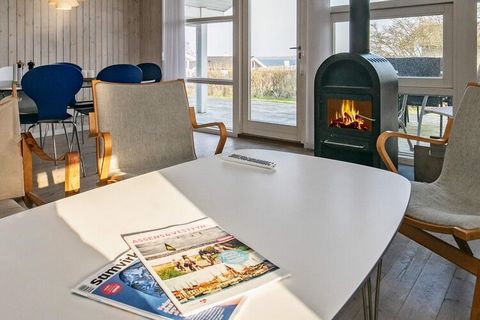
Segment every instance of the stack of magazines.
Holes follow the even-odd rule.
[[[232,320],[248,291],[287,277],[289,275],[255,251],[222,229],[211,219],[205,218],[189,223],[155,230],[121,235],[131,249],[121,255],[117,259],[90,276],[75,287],[71,292],[153,319]]]

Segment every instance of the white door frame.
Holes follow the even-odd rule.
[[[236,116],[239,117],[238,133],[243,133],[291,141],[304,142],[305,120],[306,87],[305,66],[306,39],[306,12],[306,1],[301,0],[297,0],[297,46],[301,47],[298,53],[302,56],[297,61],[297,126],[290,126],[266,123],[249,120],[250,98],[250,54],[251,50],[250,39],[250,14],[249,5],[251,0],[245,0],[241,1],[237,1],[238,22],[240,33],[239,39],[241,43],[236,42],[242,52],[233,50],[241,55],[241,70],[235,80],[236,84],[233,89],[238,91],[238,95],[239,101],[236,101],[240,107]]]

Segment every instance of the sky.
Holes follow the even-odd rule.
[[[291,56],[295,56],[295,51],[288,48],[296,46],[296,4],[297,0],[256,0],[251,2],[251,33],[252,55],[258,57]],[[233,48],[233,28],[232,23],[214,23],[208,25],[208,43],[207,56],[232,56]],[[195,51],[195,29],[187,26],[186,35],[186,43]]]

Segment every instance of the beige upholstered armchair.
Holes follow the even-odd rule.
[[[97,138],[97,166],[100,184],[111,182],[196,159],[193,136],[193,129],[217,126],[221,135],[215,154],[221,153],[225,144],[227,135],[226,129],[223,123],[218,122],[199,125],[196,121],[194,108],[189,106],[184,81],[178,80],[148,84],[130,84],[110,83],[97,81],[93,81],[94,112],[90,114],[91,135]]]
[[[26,206],[39,205],[45,204],[40,198],[33,193],[32,154],[39,156],[43,160],[52,161],[54,160],[43,152],[30,133],[21,134],[20,129],[18,105],[18,100],[14,97],[8,97],[0,101],[0,152],[1,156],[0,161],[0,218],[23,211],[24,207],[19,204],[18,200],[23,201]],[[78,192],[80,186],[79,179],[79,160],[78,153],[72,152],[64,155],[59,160],[66,160],[65,190],[67,196]]]
[[[471,83],[467,88],[456,115],[455,120],[449,120],[445,134],[442,139],[429,139],[397,132],[385,132],[379,138],[377,144],[378,151],[389,169],[393,172],[397,172],[384,147],[388,138],[395,137],[421,141],[433,144],[448,144],[443,167],[440,177],[434,183],[424,183],[412,182],[411,199],[399,232],[403,234],[469,272],[477,277],[471,313],[471,319],[480,319],[480,259],[475,257],[468,243],[470,241],[480,239],[480,125],[480,85]],[[452,235],[458,246],[452,245],[431,234],[438,233]]]

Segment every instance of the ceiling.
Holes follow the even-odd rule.
[[[232,8],[232,0],[185,0],[185,5],[187,6],[199,8],[203,8],[211,10],[219,11],[224,12],[231,8]]]

